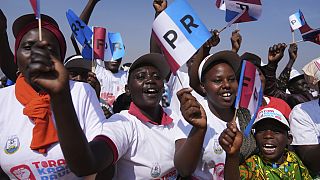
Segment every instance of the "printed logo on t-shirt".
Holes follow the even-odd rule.
[[[64,159],[60,159],[56,160],[49,160],[32,162],[30,167],[26,165],[19,165],[14,167],[10,169],[10,171],[17,179],[22,180],[28,179],[32,180],[36,179],[35,176],[36,175],[37,179],[45,180],[58,179],[59,179],[71,173],[70,169],[68,168]],[[35,172],[32,172],[31,168],[36,170]]]
[[[219,143],[217,139],[215,140],[214,141],[214,151],[216,154],[220,154],[224,151],[223,150]]]
[[[4,150],[6,154],[12,154],[14,153],[19,149],[20,145],[19,138],[15,135],[10,137],[7,140]]]
[[[112,106],[116,98],[115,97],[113,94],[114,93],[106,92],[101,92],[100,97],[102,99],[106,102],[108,103],[108,105]]]
[[[177,178],[177,174],[178,174],[175,168],[168,173],[160,178],[162,180],[176,180]]]
[[[18,165],[20,166],[16,166],[10,169],[11,174],[12,174],[19,180],[36,180],[36,179],[31,170],[29,167],[30,166],[24,165]]]
[[[159,177],[161,173],[161,169],[159,163],[153,163],[153,167],[151,168],[151,172],[150,173],[153,178]]]
[[[225,164],[223,163],[218,163],[214,168],[214,173],[212,173],[216,175],[216,179],[219,180],[223,180],[224,178],[224,168]]]

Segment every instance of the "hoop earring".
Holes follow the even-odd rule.
[[[16,76],[19,76],[21,72],[18,70],[17,69]]]

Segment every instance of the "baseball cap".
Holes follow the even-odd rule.
[[[241,61],[242,60],[246,60],[250,62],[256,66],[259,67],[263,66],[263,64],[260,57],[258,55],[248,52],[246,52],[244,53],[240,56]]]
[[[316,84],[320,81],[320,57],[318,58],[317,58],[313,60],[307,64],[302,68],[302,70],[307,76],[311,77],[312,81],[313,82],[309,82],[315,85]]]
[[[200,82],[202,82],[205,73],[208,69],[214,63],[221,62],[225,62],[231,66],[234,71],[235,72],[237,73],[240,67],[241,62],[240,58],[238,54],[232,51],[228,50],[223,50],[225,51],[216,52],[218,53],[208,55],[201,63],[199,67],[198,74]]]
[[[131,65],[129,71],[129,77],[133,70],[134,70],[140,67],[149,65],[154,67],[158,69],[160,74],[163,78],[166,78],[170,71],[170,68],[166,61],[165,57],[161,54],[157,53],[150,53],[142,56],[135,60]]]
[[[289,83],[292,82],[294,82],[300,79],[303,79],[304,77],[304,75],[298,72],[296,69],[292,68],[291,73],[290,71]]]
[[[26,14],[16,19],[13,24],[12,29],[14,37],[16,38],[20,31],[28,25],[34,22],[35,22],[39,21],[36,19],[34,14]],[[41,14],[41,21],[45,21],[59,28],[59,27],[56,21],[51,17],[47,15],[43,14]]]
[[[289,121],[288,121],[291,110],[290,106],[284,101],[281,99],[272,97],[271,99],[270,97],[270,102],[265,106],[260,107],[259,112],[258,110],[257,116],[253,124],[253,128],[254,128],[256,124],[262,120],[266,119],[270,120],[274,120],[281,123],[286,126],[289,131],[290,128]]]
[[[67,58],[64,64],[64,65],[67,69],[70,68],[81,68],[86,69],[90,71],[91,71],[91,61],[86,60],[80,55],[74,55],[76,56],[72,56],[68,58]]]

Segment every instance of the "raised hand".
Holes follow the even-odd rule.
[[[167,8],[167,0],[154,0],[153,2],[153,6],[157,14],[161,13],[161,12]]]
[[[51,95],[53,94],[57,94],[63,91],[69,91],[69,77],[68,72],[63,65],[62,62],[52,55],[48,48],[48,42],[44,41],[39,41],[31,47],[31,59],[29,64],[27,65],[25,73],[28,81],[33,85],[45,91]]]
[[[232,34],[231,39],[230,37],[232,47],[232,51],[237,53],[239,50],[241,46],[242,41],[242,37],[239,32],[240,32],[240,30],[236,30],[232,32]]]
[[[269,62],[273,62],[277,63],[282,59],[284,55],[284,51],[287,46],[285,43],[278,43],[280,44],[276,44],[269,48],[268,56],[268,60]]]
[[[183,88],[177,92],[177,95],[180,102],[180,109],[183,116],[186,121],[193,126],[197,128],[204,129],[207,127],[207,120],[205,112],[203,108],[196,99],[191,93],[192,89],[188,88]]]
[[[289,56],[291,60],[296,60],[297,56],[297,54],[298,48],[296,43],[293,43],[292,45],[291,43],[288,49]]]
[[[210,32],[212,35],[210,39],[205,42],[204,47],[209,48],[214,47],[218,45],[220,41],[220,39],[219,35],[218,30],[214,29],[216,30],[211,30]]]
[[[219,143],[224,150],[225,150],[227,154],[233,155],[237,153],[239,153],[241,145],[242,145],[243,136],[241,132],[238,129],[236,125],[235,121],[233,121],[227,123],[227,128],[223,131],[219,137]]]
[[[7,25],[7,20],[5,15],[4,14],[0,8],[0,34],[3,35],[1,34],[6,33]]]

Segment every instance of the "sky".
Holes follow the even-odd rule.
[[[245,52],[251,52],[260,56],[265,64],[267,62],[268,48],[274,44],[283,42],[288,43],[292,42],[292,35],[290,29],[288,17],[300,9],[303,13],[308,24],[313,28],[320,28],[320,15],[319,10],[320,4],[320,0],[261,0],[263,8],[261,17],[255,22],[240,23],[238,26],[243,39],[241,48],[239,52],[240,55]],[[98,26],[105,27],[112,32],[120,32],[126,48],[126,53],[123,62],[132,62],[140,56],[149,52],[149,41],[152,25],[154,18],[154,10],[152,4],[153,0],[101,0],[97,3],[89,22],[89,26]],[[68,46],[67,57],[75,53],[70,40],[71,30],[65,14],[68,9],[72,9],[79,16],[88,1],[86,0],[41,0],[41,13],[47,14],[55,18],[66,38]],[[215,0],[187,0],[208,29],[221,29],[227,24],[225,21],[225,12],[220,10],[215,7]],[[0,7],[6,16],[8,23],[8,34],[11,47],[13,47],[14,41],[11,28],[14,20],[21,15],[29,13],[33,13],[31,6],[28,0],[1,0]],[[310,61],[320,56],[320,46],[310,42],[303,42],[298,44],[298,57],[293,67],[301,72],[302,67]],[[218,46],[212,48],[211,53],[222,50],[231,49],[230,37],[233,30],[235,30],[235,26],[231,26],[219,34],[221,41]],[[278,74],[284,67],[289,59],[287,49],[278,69]],[[301,36],[299,31],[295,31],[295,39],[300,40]],[[168,0],[169,5],[174,0]]]

